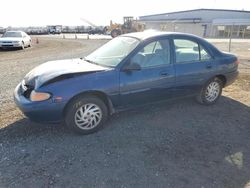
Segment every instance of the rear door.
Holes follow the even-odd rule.
[[[200,44],[196,41],[188,38],[174,38],[173,42],[175,49],[175,59],[176,81],[175,96],[187,95],[191,95],[195,94],[200,90],[202,86],[212,75],[216,68],[215,64],[213,62],[213,58],[205,48]]]
[[[120,75],[120,94],[122,106],[139,105],[156,101],[169,98],[171,96],[172,92],[175,82],[175,72],[173,64],[171,59],[170,46],[170,41],[167,39],[162,39],[160,40],[155,40],[147,43],[126,63],[128,64],[132,62],[140,65],[141,69],[142,70],[126,71],[121,70]]]

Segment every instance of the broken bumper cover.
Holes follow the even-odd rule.
[[[19,109],[22,111],[24,115],[33,121],[38,122],[49,122],[53,123],[54,122],[58,122],[62,121],[63,117],[63,110],[65,106],[66,103],[64,102],[57,103],[52,101],[51,99],[49,100],[39,102],[35,102],[31,101],[24,96],[22,95],[21,88],[21,84],[19,84],[16,88],[14,92],[14,100]]]

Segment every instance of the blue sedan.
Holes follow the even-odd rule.
[[[196,36],[182,33],[152,32],[140,32],[122,35],[110,41],[86,57],[77,59],[64,60],[47,62],[35,68],[28,73],[16,88],[14,94],[14,98],[17,105],[26,116],[35,121],[42,122],[58,122],[63,121],[73,130],[79,133],[86,134],[92,133],[101,128],[108,116],[118,111],[141,105],[174,98],[188,96],[194,96],[199,103],[206,105],[214,104],[219,98],[223,88],[232,83],[236,78],[238,74],[238,62],[237,57],[231,54],[220,51],[205,40]]]

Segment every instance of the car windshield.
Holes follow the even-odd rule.
[[[22,37],[21,32],[7,32],[5,33],[4,33],[2,37]]]
[[[130,37],[118,37],[113,39],[98,49],[93,52],[85,58],[85,60],[90,62],[95,63],[102,66],[113,67],[117,66],[134,48],[138,45],[140,41],[138,39]]]

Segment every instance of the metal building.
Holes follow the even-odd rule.
[[[217,9],[194,9],[196,10],[191,10],[152,15],[142,16],[139,17],[139,21],[145,24],[146,29],[153,29],[165,31],[170,31],[191,33],[197,35],[205,37],[228,37],[231,35],[236,38],[250,38],[250,11],[231,10]]]

